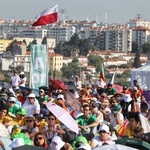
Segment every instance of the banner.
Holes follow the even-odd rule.
[[[31,88],[38,89],[38,87],[43,86],[47,86],[47,50],[46,45],[40,45],[34,44],[36,45],[31,45],[31,77],[30,75],[31,81]]]

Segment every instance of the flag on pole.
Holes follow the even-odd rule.
[[[101,67],[100,74],[100,78],[104,79],[102,80],[105,81],[104,68],[104,64],[102,64]]]
[[[113,84],[112,85],[114,84],[114,80],[116,72],[116,69],[115,71],[110,79],[109,84]]]
[[[49,24],[54,23],[58,21],[58,5],[56,5],[43,11],[35,17],[35,18],[38,20],[31,25],[33,26],[40,26]]]

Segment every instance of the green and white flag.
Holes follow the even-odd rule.
[[[38,89],[38,87],[43,86],[47,86],[47,50],[46,45],[40,45],[34,44],[36,45],[31,45],[31,87],[35,89]]]

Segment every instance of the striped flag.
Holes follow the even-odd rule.
[[[100,78],[104,79],[102,80],[105,81],[104,68],[104,64],[102,64],[101,67],[100,74]]]

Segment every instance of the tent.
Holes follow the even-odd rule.
[[[133,87],[133,80],[137,80],[137,84],[143,89],[150,89],[150,62],[147,63],[147,64],[139,68],[135,69],[131,71],[131,87]]]

